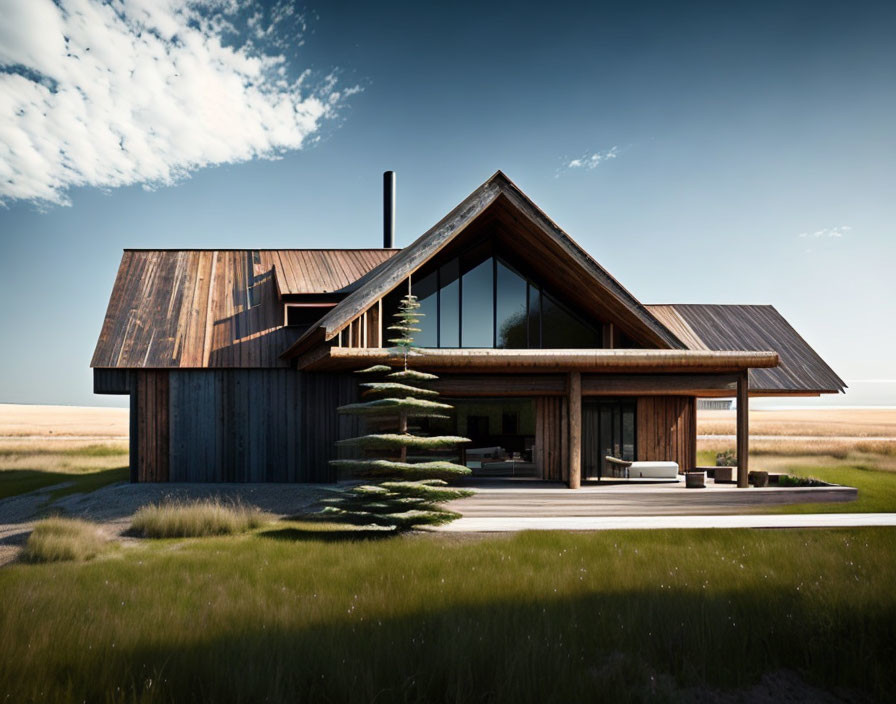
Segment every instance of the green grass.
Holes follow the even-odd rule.
[[[796,476],[816,478],[826,482],[854,487],[858,490],[858,497],[855,501],[844,503],[811,503],[786,506],[768,507],[777,513],[861,512],[883,513],[896,512],[896,473],[880,471],[871,466],[857,464],[853,465],[821,466],[817,464],[795,464],[787,466],[787,472]]]
[[[853,487],[859,491],[856,501],[832,503],[809,503],[759,507],[754,510],[765,513],[872,512],[896,512],[896,472],[890,470],[887,456],[856,452],[850,452],[844,457],[825,454],[794,456],[763,453],[751,458],[751,464],[758,469],[787,473],[797,477],[811,477],[829,483]],[[714,466],[715,452],[699,451],[698,456],[698,466]]]
[[[108,549],[108,542],[101,534],[97,525],[85,521],[60,517],[51,517],[38,522],[29,537],[22,554],[24,560],[30,562],[38,562],[87,561]]]
[[[62,442],[49,442],[42,444],[5,441],[0,447],[0,499],[11,497],[49,487],[71,483],[69,487],[61,487],[51,492],[48,498],[52,500],[68,494],[90,492],[108,484],[128,480],[128,449],[123,443],[86,444],[82,441]]]
[[[50,493],[48,498],[52,500],[69,494],[90,492],[109,484],[129,480],[129,467],[101,470],[76,474],[65,472],[51,472],[40,470],[0,470],[0,499],[18,495],[56,485],[67,484]]]
[[[257,528],[270,518],[257,508],[240,504],[226,504],[217,500],[200,500],[182,503],[176,502],[157,504],[151,504],[141,507],[133,516],[131,529],[140,535],[149,538],[205,537],[223,535],[233,535]]]
[[[848,687],[885,701],[896,683],[892,664],[896,655],[896,530],[606,532],[589,534],[523,533],[511,537],[465,538],[437,535],[359,539],[364,533],[341,533],[292,523],[234,537],[146,543],[85,564],[17,565],[0,570],[0,692],[11,701],[188,702],[321,701],[534,702],[675,700],[683,687],[744,688],[765,674],[789,668],[821,688]]]

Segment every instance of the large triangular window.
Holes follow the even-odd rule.
[[[492,255],[487,248],[477,248],[446,263],[413,281],[412,289],[419,301],[424,315],[416,341],[421,347],[442,348],[599,348],[603,346],[601,325],[589,322],[566,306],[556,297],[500,257]]]

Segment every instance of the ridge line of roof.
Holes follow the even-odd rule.
[[[240,252],[257,251],[261,252],[280,251],[289,251],[312,252],[316,251],[343,252],[357,251],[362,252],[378,251],[391,252],[399,252],[403,248],[386,248],[380,247],[358,248],[307,248],[285,247],[280,248],[258,247],[244,247],[240,248],[228,247],[217,247],[193,248],[189,247],[181,248],[153,248],[125,247],[122,252],[207,252],[217,251],[226,252]]]
[[[674,307],[681,306],[712,306],[735,307],[762,307],[775,308],[774,304],[764,303],[760,304],[748,303],[644,303],[645,307],[668,306]]]

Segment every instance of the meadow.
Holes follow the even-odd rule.
[[[85,564],[13,565],[0,570],[0,698],[18,702],[190,702],[383,701],[522,702],[679,700],[756,687],[763,677],[784,674],[805,700],[824,690],[885,701],[892,692],[896,620],[896,532],[891,530],[606,532],[589,534],[531,533],[486,538],[427,535],[381,538],[278,521],[244,536],[149,542],[119,548]]]
[[[98,545],[88,542],[72,561],[34,564],[23,558],[0,569],[0,702],[62,702],[449,701],[453,702],[700,701],[745,697],[766,701],[811,701],[830,695],[857,701],[889,701],[896,679],[890,666],[896,654],[896,530],[880,528],[842,530],[537,533],[486,536],[421,533],[398,537],[258,515],[227,536],[149,540],[130,535]],[[858,486],[858,502],[781,507],[785,511],[896,511],[896,468],[888,451],[837,435],[781,451],[782,441],[752,443],[752,466]],[[41,485],[50,493],[85,491],[126,476],[126,444],[81,436],[48,442],[10,438],[0,441],[0,497]],[[701,463],[709,463],[730,440],[700,441]],[[197,515],[179,535],[220,532],[201,528],[208,519]],[[61,554],[50,524],[44,549],[53,560]],[[164,522],[163,511],[148,511],[144,527]]]

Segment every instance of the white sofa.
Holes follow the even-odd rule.
[[[614,475],[629,478],[678,479],[679,468],[677,463],[673,461],[625,461],[608,455],[606,459],[613,468]]]
[[[628,478],[678,479],[679,467],[677,462],[669,461],[636,461],[631,463],[628,469]]]

